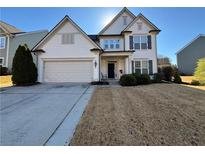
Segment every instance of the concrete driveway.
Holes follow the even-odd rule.
[[[74,107],[78,102],[82,96],[88,93],[92,93],[88,84],[73,84],[63,83],[61,84],[41,84],[33,86],[25,87],[14,87],[1,89],[0,98],[0,135],[1,139],[0,141],[0,145],[45,145],[48,140],[65,118],[67,116],[69,116],[69,112],[71,112]],[[90,95],[87,96],[90,97]]]

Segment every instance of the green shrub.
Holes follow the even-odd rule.
[[[197,67],[195,71],[194,76],[200,83],[200,84],[205,85],[205,58],[201,58],[203,59],[199,59],[198,64],[197,62]]]
[[[174,82],[176,83],[180,83],[178,84],[182,83],[182,81],[179,73],[177,72],[175,72],[174,77]]]
[[[200,85],[200,82],[196,80],[192,80],[191,83],[191,85]]]
[[[148,84],[151,83],[150,76],[147,74],[142,74],[134,73],[133,76],[135,77],[136,81],[136,85]]]
[[[161,82],[163,77],[162,73],[154,73],[152,82],[155,83],[160,83]]]
[[[0,64],[0,76],[7,75],[8,73],[8,68],[6,67],[2,67]]]
[[[15,55],[13,59],[12,70],[12,82],[17,85],[23,85],[35,83],[37,79],[37,69],[34,63],[33,64],[33,59],[30,51],[26,45],[22,46],[20,44],[16,51]]]
[[[126,75],[122,75],[119,82],[121,84],[119,85],[126,86],[132,86],[136,85],[136,80],[134,76],[135,75],[129,74],[124,74]]]
[[[170,66],[166,66],[168,67],[163,67],[162,70],[164,80],[169,81],[173,80],[172,79],[173,73],[173,68]]]

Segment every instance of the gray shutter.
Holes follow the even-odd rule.
[[[130,49],[133,49],[133,36],[129,36]]]
[[[132,73],[134,73],[134,61],[132,61]]]
[[[152,47],[151,35],[149,35],[147,36],[148,42],[148,49],[151,49]]]
[[[152,60],[149,60],[149,74],[152,75],[153,73],[153,65]]]

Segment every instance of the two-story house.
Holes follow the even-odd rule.
[[[1,21],[0,22],[0,64],[3,68],[4,67],[8,68],[8,73],[10,73],[12,69],[12,66],[13,58],[17,49],[19,45],[22,45],[27,44],[27,45],[31,50],[39,41],[49,32],[46,30],[42,30],[30,32],[24,32],[13,26],[5,22]],[[36,62],[35,58],[37,57],[33,56],[34,60],[34,62]]]
[[[157,35],[160,31],[157,27],[141,14],[136,16],[126,8],[123,8],[113,19],[110,23],[103,28],[97,35],[87,35],[73,20],[66,16],[33,48],[34,55],[37,55],[38,67],[38,82],[85,82],[98,81],[102,79],[119,79],[122,74],[139,73],[152,74],[157,72]]]

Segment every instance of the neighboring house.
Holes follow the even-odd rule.
[[[198,60],[205,57],[205,35],[200,34],[184,47],[176,53],[177,59],[177,65],[180,72],[181,73],[187,75],[193,75],[196,67],[197,67],[197,64]]]
[[[31,50],[38,56],[38,82],[85,82],[98,81],[104,79],[119,79],[122,74],[137,73],[143,73],[150,74],[157,73],[157,48],[156,37],[160,30],[141,14],[136,16],[130,12],[127,8],[123,8],[114,18],[98,35],[87,35],[73,20],[66,16]]]
[[[161,57],[157,59],[158,61],[158,67],[161,68],[171,66],[171,63],[169,58],[167,57]]]
[[[15,27],[6,23],[2,21],[0,21],[0,65],[4,66],[2,67],[7,67],[9,72],[11,72],[12,66],[13,58],[17,49],[19,45],[22,45],[27,44],[27,46],[31,49],[49,32],[46,30],[44,30],[32,32],[23,32]],[[35,56],[33,56],[34,60],[34,62],[36,62],[35,58],[37,57]]]

